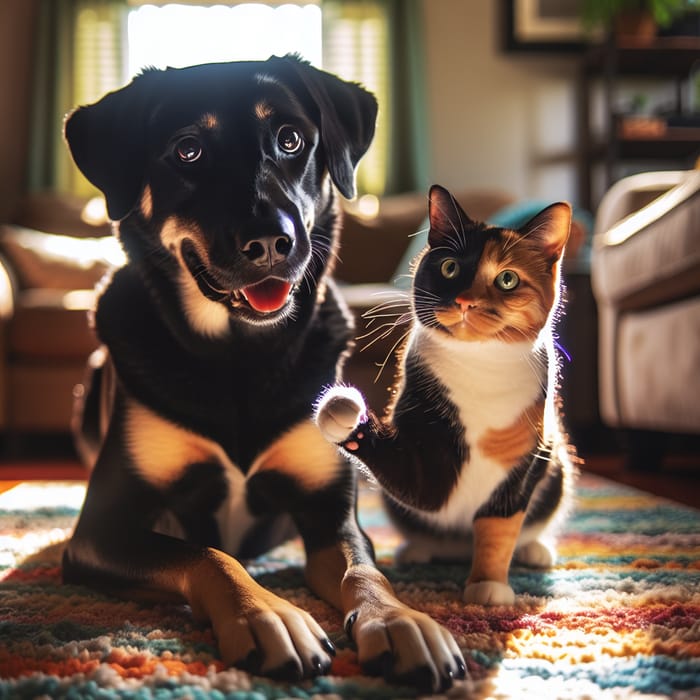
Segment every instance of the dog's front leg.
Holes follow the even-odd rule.
[[[292,680],[328,672],[334,646],[310,615],[259,585],[236,559],[214,548],[195,544],[153,531],[154,524],[168,505],[166,488],[146,479],[138,458],[137,435],[133,430],[126,440],[123,408],[118,407],[91,478],[78,524],[65,552],[63,572],[65,582],[91,585],[120,594],[160,600],[176,597],[187,600],[195,614],[211,622],[224,662],[271,676]],[[168,472],[167,455],[187,454],[186,444],[175,445],[182,436],[175,427],[162,424],[156,431],[154,423],[147,420],[149,440],[166,437],[171,451],[159,450],[162,457],[158,474],[163,478]]]
[[[353,503],[348,496],[355,492],[354,475],[348,466],[348,473],[321,494],[316,494],[310,508],[295,518],[306,547],[306,574],[309,585],[314,592],[343,611],[346,631],[356,645],[360,663],[365,672],[374,675],[382,675],[389,681],[409,684],[430,692],[447,689],[454,679],[465,678],[466,669],[461,651],[448,631],[425,613],[413,609],[401,602],[384,574],[376,568],[371,544],[360,528]]]
[[[247,502],[252,511],[260,513],[287,511],[291,514],[303,539],[306,552],[306,575],[309,586],[316,594],[344,612],[347,632],[357,646],[360,663],[368,674],[382,674],[390,681],[405,682],[431,692],[449,687],[454,679],[465,677],[465,665],[461,652],[450,633],[424,613],[414,610],[400,601],[386,578],[376,567],[371,543],[358,525],[356,509],[357,486],[355,470],[330,443],[326,442],[314,424],[309,420],[298,425],[258,459],[247,479]]]
[[[86,539],[79,528],[67,550],[64,560],[64,577],[67,582],[95,585],[123,596],[161,599],[175,596],[184,598],[190,605],[195,616],[212,624],[222,658],[228,664],[273,677],[288,679],[300,679],[326,673],[329,669],[334,646],[311,616],[257,584],[236,559],[213,548],[195,547],[181,540],[147,531],[125,530],[112,537]]]
[[[335,604],[344,612],[347,635],[356,643],[360,663],[364,671],[372,675],[382,675],[389,681],[403,683],[433,692],[451,687],[453,679],[464,679],[466,671],[462,653],[449,632],[427,615],[400,602],[386,577],[377,569],[363,542],[364,538],[356,522],[348,521],[338,534],[337,544],[307,551],[307,579],[311,588],[320,596]]]

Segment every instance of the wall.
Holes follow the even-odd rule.
[[[431,180],[449,187],[472,186],[496,186],[522,197],[575,200],[576,191],[574,162],[555,166],[542,166],[542,158],[571,150],[575,138],[574,93],[575,59],[558,55],[534,56],[502,52],[500,45],[500,0],[422,0],[426,35],[426,51],[432,171]],[[0,222],[12,214],[24,184],[28,127],[27,112],[30,100],[32,36],[37,0],[0,0],[0,154]]]
[[[32,57],[33,45],[32,40],[36,15],[36,0],[0,0],[0,155],[0,221],[4,221],[12,216],[25,184],[29,123],[28,114],[31,91]]]
[[[575,85],[576,59],[565,54],[531,55],[520,53],[505,53],[501,48],[501,2],[496,0],[423,0],[426,52],[432,171],[431,180],[449,187],[474,186],[495,186],[524,198],[561,199],[576,200],[575,161],[544,164],[547,159],[559,162],[561,154],[572,153],[575,142]]]

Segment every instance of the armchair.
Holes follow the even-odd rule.
[[[654,433],[700,434],[700,170],[665,172],[649,172],[624,178],[611,187],[600,203],[594,235],[591,274],[594,294],[598,305],[599,331],[599,394],[601,418],[606,425],[615,428]]]

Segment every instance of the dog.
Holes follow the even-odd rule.
[[[295,680],[328,673],[335,647],[309,614],[265,589],[240,564],[298,532],[306,550],[305,576],[311,591],[340,610],[365,672],[435,691],[466,675],[463,657],[451,634],[429,617],[402,604],[375,565],[371,543],[357,522],[355,469],[321,436],[312,419],[314,401],[323,387],[337,381],[354,338],[351,317],[330,277],[338,240],[337,192],[349,199],[355,195],[355,167],[373,139],[377,102],[364,88],[317,69],[295,56],[145,71],[126,86],[68,114],[64,134],[77,168],[105,195],[108,213],[128,260],[102,286],[92,319],[103,348],[81,408],[82,445],[95,453],[85,501],[63,559],[63,580],[130,596],[187,601],[194,615],[211,623],[224,662],[274,678]]]

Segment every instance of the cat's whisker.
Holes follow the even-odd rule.
[[[390,359],[396,350],[405,339],[409,336],[412,330],[409,327],[397,340],[391,347],[387,353],[383,361],[379,365],[379,369],[374,379],[375,384],[380,378],[382,373],[386,367]]]
[[[392,322],[383,324],[374,328],[370,331],[362,335],[357,336],[356,340],[359,341],[370,339],[372,339],[360,348],[360,352],[362,352],[370,347],[380,340],[381,340],[389,336],[398,325],[396,322]]]
[[[418,236],[429,232],[430,228],[429,226],[416,230],[415,232],[408,235],[409,238],[417,237]]]

